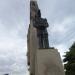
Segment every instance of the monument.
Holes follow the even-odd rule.
[[[64,70],[61,60],[60,55],[57,49],[49,47],[48,35],[47,28],[49,26],[47,21],[46,19],[41,17],[41,13],[39,8],[38,7],[37,1],[35,0],[30,0],[30,23],[28,31],[27,40],[28,51],[27,53],[28,63],[29,67],[30,75],[64,75]]]

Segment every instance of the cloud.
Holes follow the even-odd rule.
[[[8,73],[12,72],[12,73],[16,71],[16,72],[20,72],[24,71],[24,73],[27,69],[26,65],[27,66],[26,60],[27,61],[26,57],[26,53],[27,49],[25,42],[23,39],[20,39],[16,38],[18,39],[13,38],[15,39],[11,38],[12,39],[9,38],[7,39],[0,40],[1,41],[3,42],[0,42],[0,72],[8,72]],[[7,40],[7,41],[6,42],[6,40]]]
[[[27,70],[27,56],[26,58],[27,47],[26,40],[27,30],[29,22],[29,1],[27,0],[12,0],[14,1],[10,0],[1,0],[0,3],[0,9],[1,7],[0,12],[0,74],[8,73],[12,75],[14,74],[15,75],[25,75]]]

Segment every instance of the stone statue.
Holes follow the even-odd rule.
[[[41,14],[39,9],[36,16],[35,14],[34,27],[38,28],[37,29],[37,35],[39,42],[38,40],[39,44],[39,48],[49,48],[48,35],[47,29],[48,25],[47,20],[42,18],[41,19]]]

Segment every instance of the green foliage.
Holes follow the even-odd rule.
[[[70,47],[68,52],[65,53],[67,54],[63,56],[65,57],[63,61],[65,62],[64,66],[65,70],[65,74],[68,75],[75,75],[75,43],[72,43],[74,44]]]

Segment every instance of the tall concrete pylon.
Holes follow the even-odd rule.
[[[30,0],[30,22],[28,31],[27,40],[28,51],[27,56],[28,60],[28,64],[30,68],[29,67],[30,73],[30,75],[65,75],[64,72],[64,70],[60,56],[60,55],[57,49],[49,47],[48,34],[47,29],[49,25],[47,21],[47,19],[41,17],[41,13],[39,8],[38,7],[37,1],[33,0]]]

